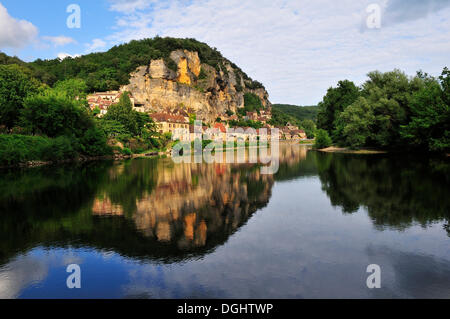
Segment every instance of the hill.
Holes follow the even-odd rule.
[[[86,86],[86,93],[112,91],[127,91],[131,93],[136,104],[147,112],[157,112],[185,114],[196,114],[198,119],[211,122],[227,112],[236,113],[245,107],[245,97],[259,98],[263,107],[270,108],[267,91],[261,83],[250,78],[243,70],[226,58],[216,49],[194,39],[163,38],[157,37],[135,41],[115,46],[106,52],[94,53],[72,58],[44,60],[40,59],[30,63],[26,63],[15,57],[0,55],[0,64],[18,64],[39,81],[53,87],[59,82],[67,80],[82,80]]]
[[[308,119],[315,121],[316,121],[318,112],[318,107],[316,106],[301,106],[285,104],[273,104],[273,110],[277,110],[298,120],[301,121]]]
[[[262,84],[257,81],[253,81],[249,76],[233,63],[227,59],[216,49],[194,39],[182,39],[166,37],[157,37],[141,40],[134,40],[128,43],[115,46],[106,52],[94,53],[73,58],[44,60],[40,59],[28,64],[37,79],[51,86],[57,81],[75,78],[85,79],[89,92],[100,91],[117,90],[120,86],[129,84],[130,75],[137,67],[150,64],[152,60],[163,59],[170,70],[177,71],[177,66],[170,56],[173,51],[180,50],[186,50],[192,52],[197,52],[201,62],[211,66],[218,72],[227,73],[230,69],[227,65],[231,66],[231,68],[238,77],[242,77],[247,88],[252,89],[264,88]],[[242,89],[239,82],[237,89]]]

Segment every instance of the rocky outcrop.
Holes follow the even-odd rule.
[[[196,114],[198,119],[207,122],[214,122],[217,117],[224,114],[229,110],[236,113],[238,109],[244,107],[244,93],[249,92],[258,95],[266,108],[270,108],[267,91],[263,88],[252,90],[246,87],[246,80],[242,76],[242,71],[236,69],[228,62],[222,63],[225,67],[216,67],[203,63],[200,59],[198,53],[185,50],[176,50],[171,53],[168,61],[163,59],[152,60],[148,66],[141,66],[132,74],[128,85],[122,87],[120,91],[128,91],[132,93],[136,105],[144,108],[145,112],[168,112],[172,113],[178,110],[182,110],[190,114]]]

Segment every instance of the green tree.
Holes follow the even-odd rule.
[[[448,103],[449,77],[450,72],[445,68],[438,81],[430,76],[424,79],[425,85],[413,95],[410,102],[411,120],[408,124],[401,127],[401,134],[412,147],[424,149],[431,151],[444,151],[448,152],[450,149],[450,107]]]
[[[273,104],[272,107],[272,112],[277,111],[281,111],[281,112],[291,116],[299,121],[304,121],[302,120],[309,119],[315,121],[317,120],[317,114],[319,109],[318,106],[301,106],[285,104]]]
[[[302,121],[301,120],[300,126],[304,129],[307,136],[307,137],[311,139],[315,137],[316,125],[313,120],[307,119]]]
[[[319,149],[327,148],[327,147],[331,146],[332,142],[332,141],[327,131],[326,131],[322,129],[317,130],[316,139],[314,146],[314,148]]]
[[[359,97],[358,100],[346,108],[343,112],[339,114],[337,121],[337,127],[336,131],[340,134],[341,138],[340,139],[345,145],[353,148],[357,148],[366,145],[368,140],[370,140],[375,122],[375,118],[372,108],[364,97]]]
[[[112,153],[112,149],[107,145],[107,139],[103,131],[94,126],[84,132],[84,133],[80,139],[80,143],[81,153],[90,156],[97,156],[108,155]]]
[[[81,103],[68,97],[65,93],[53,90],[47,90],[39,94],[27,97],[24,102],[24,106],[21,115],[21,124],[28,129],[34,134],[43,134],[52,137],[63,136],[61,135],[81,137],[85,131],[94,126],[93,121],[87,110],[83,107]]]
[[[345,108],[354,102],[360,95],[360,90],[353,82],[346,80],[342,81],[339,81],[336,88],[329,88],[322,102],[319,103],[319,109],[317,117],[317,126],[319,129],[323,129],[333,135],[333,139],[336,141],[340,138],[335,134],[336,124],[336,120],[340,113],[345,110]]]
[[[381,147],[392,147],[401,144],[400,133],[400,126],[404,125],[408,122],[409,102],[412,95],[421,85],[419,79],[410,79],[402,72],[398,70],[393,70],[395,71],[383,73],[376,71],[368,74],[369,78],[363,86],[363,96],[365,96],[373,111],[375,118],[375,122],[372,127],[373,139],[374,146]]]
[[[130,139],[131,137],[130,133],[129,132],[122,123],[119,122],[114,120],[109,120],[102,118],[98,119],[97,120],[97,125],[104,133],[108,138]]]
[[[134,136],[139,135],[140,131],[139,123],[140,123],[138,112],[133,110],[131,101],[127,92],[122,94],[119,102],[110,106],[107,113],[104,117],[105,120],[111,120],[116,121],[120,123]]]
[[[105,120],[115,121],[122,124],[129,133],[133,136],[141,136],[145,132],[146,136],[148,136],[150,132],[155,132],[155,126],[153,121],[148,114],[138,112],[133,109],[131,101],[128,92],[124,92],[121,97],[118,103],[110,106],[107,113],[104,117]]]
[[[10,129],[18,124],[19,116],[22,109],[25,98],[31,94],[36,93],[40,85],[39,85],[38,81],[31,77],[31,76],[24,67],[19,66],[15,64],[10,65],[0,65],[0,125],[4,125]]]
[[[245,93],[244,96],[244,109],[242,109],[246,112],[259,111],[259,110],[264,108],[262,104],[261,100],[256,94],[250,93]]]
[[[81,99],[86,98],[86,94],[88,90],[88,88],[84,80],[73,78],[75,79],[71,79],[60,81],[59,81],[55,84],[54,88],[59,91],[66,92],[67,96],[73,99],[77,98],[77,97]]]

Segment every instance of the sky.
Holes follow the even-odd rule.
[[[10,55],[15,55],[28,62],[38,58],[47,59],[105,51],[117,44],[158,35],[186,38],[195,38],[216,48],[226,57],[242,68],[250,77],[263,83],[268,91],[272,103],[284,103],[300,105],[314,105],[321,101],[328,88],[336,85],[339,80],[349,79],[360,85],[367,79],[367,73],[375,70],[388,71],[398,68],[412,76],[420,69],[437,77],[445,66],[450,67],[450,0],[308,0],[163,0],[42,0],[38,1],[20,0],[0,0],[0,50]],[[80,8],[79,29],[67,23],[68,17],[73,23],[72,14],[77,12],[67,9],[74,4]]]

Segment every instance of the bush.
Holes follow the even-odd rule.
[[[46,137],[17,135],[0,135],[0,165],[14,165],[31,161],[43,160],[46,161],[59,161],[67,159],[72,159],[77,156],[76,145],[67,137],[60,137],[55,139],[51,139]]]
[[[82,137],[79,141],[80,143],[80,151],[83,155],[92,156],[99,156],[108,155],[112,154],[112,148],[107,145],[107,140],[105,134],[99,128],[93,127],[86,131]]]
[[[317,131],[315,145],[314,143],[314,148],[319,149],[327,148],[327,147],[331,146],[332,142],[332,141],[327,131],[321,129]]]
[[[152,147],[157,149],[161,148],[162,145],[158,138],[151,137],[149,140]]]
[[[60,161],[69,159],[73,159],[77,157],[77,153],[72,142],[70,138],[63,136],[53,139],[49,139],[49,142],[47,146],[43,148],[42,153],[41,159],[51,161]]]
[[[204,69],[203,66],[200,71],[200,73],[198,79],[200,80],[205,79],[207,78],[207,74]]]
[[[247,112],[259,111],[259,110],[264,108],[260,99],[256,94],[250,93],[245,93],[244,96],[244,111]]]
[[[123,150],[122,148],[122,153],[123,155],[127,155],[129,156],[133,154],[131,150],[128,148],[124,148]]]
[[[64,93],[53,90],[48,90],[43,93],[31,96],[25,99],[23,109],[21,112],[21,117],[22,125],[34,134],[44,134],[50,137],[57,137],[63,135],[81,137],[84,131],[94,126],[93,120],[89,115],[86,109],[81,105],[79,101],[73,100]]]

